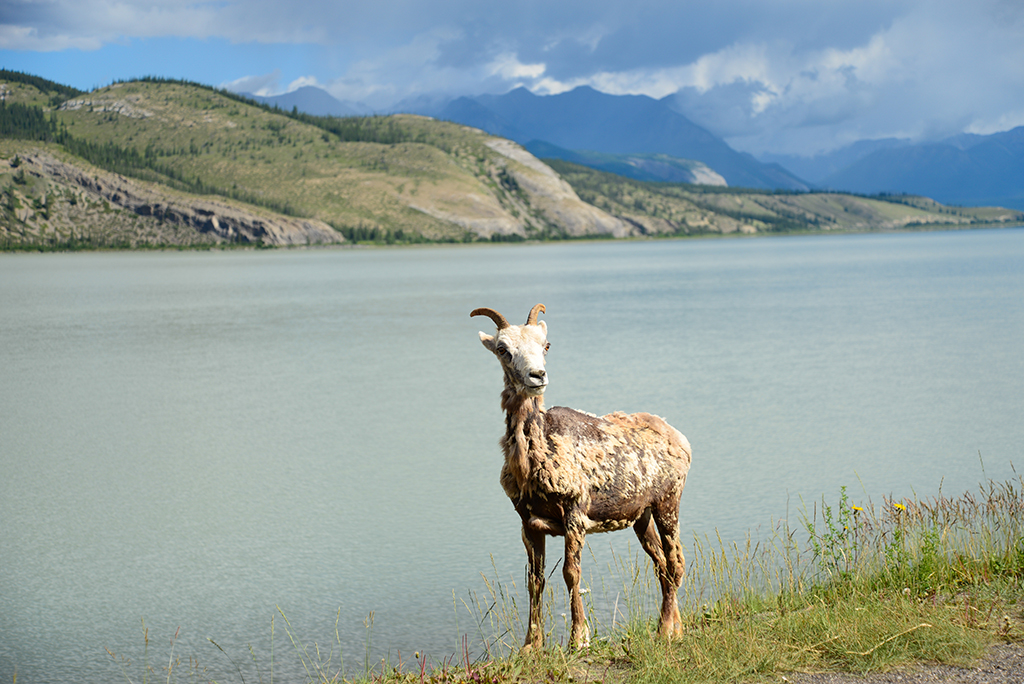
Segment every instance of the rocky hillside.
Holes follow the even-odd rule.
[[[345,239],[324,221],[286,216],[221,198],[192,196],[150,183],[141,182],[95,168],[76,160],[74,164],[59,159],[54,152],[42,149],[30,149],[5,160],[0,159],[0,178],[11,178],[6,191],[6,240],[18,244],[69,247],[114,247],[167,246],[192,247],[229,243],[265,245],[301,245],[338,243]]]

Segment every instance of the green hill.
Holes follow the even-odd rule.
[[[784,195],[676,184],[642,183],[556,161],[546,166],[516,144],[461,125],[410,115],[341,118],[312,116],[272,109],[228,92],[192,83],[150,79],[115,84],[87,93],[18,72],[0,71],[0,248],[195,246],[229,243],[280,245],[355,241],[392,242],[551,239],[594,236],[677,235],[710,232],[888,228],[922,224],[1021,221],[1020,213],[1001,210],[950,210],[925,200],[895,202],[838,195]]]
[[[231,241],[282,244],[360,240],[395,242],[566,237],[602,233],[626,235],[626,225],[582,202],[555,174],[520,149],[473,129],[416,116],[321,118],[273,110],[228,93],[193,84],[151,79],[112,85],[44,107],[37,103],[48,99],[33,82],[10,79],[5,84],[9,102],[0,109],[0,184],[6,245],[83,243],[98,245],[197,244]]]
[[[889,230],[1015,224],[1024,221],[1024,213],[1001,208],[985,207],[947,207],[927,198],[904,195],[862,196],[837,193],[774,192],[713,186],[641,182],[557,159],[547,159],[547,163],[574,187],[581,199],[632,224],[638,232],[647,235],[693,235],[711,233],[762,233]]]

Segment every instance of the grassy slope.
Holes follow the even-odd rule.
[[[320,129],[276,113],[235,101],[215,92],[178,84],[138,82],[112,85],[81,97],[82,105],[60,115],[73,136],[101,142],[110,141],[144,150],[152,146],[164,163],[187,177],[196,177],[214,187],[237,190],[293,206],[299,215],[315,217],[337,226],[365,226],[421,232],[432,240],[463,235],[461,230],[408,207],[408,200],[425,191],[438,196],[492,196],[491,191],[471,168],[490,157],[480,138],[457,127],[404,116],[396,122],[414,138],[423,128],[434,134],[429,143],[408,142],[389,144],[342,141]],[[438,143],[450,145],[452,154],[438,147]]]
[[[1023,213],[999,208],[978,208],[946,207],[926,198],[902,196],[874,198],[834,193],[772,193],[751,190],[636,181],[559,160],[544,160],[572,185],[582,199],[612,214],[642,227],[643,233],[659,235],[687,235],[708,233],[855,230],[878,230],[914,227],[963,226],[1024,221]]]
[[[27,164],[12,169],[11,162],[30,153],[51,155],[58,159],[72,161],[89,175],[102,176],[105,172],[67,154],[57,145],[50,143],[28,143],[24,141],[0,139],[0,248],[53,249],[128,248],[149,246],[202,248],[214,246],[218,242],[188,227],[162,221],[152,216],[142,216],[120,208],[73,185],[30,173],[18,174]],[[164,188],[163,195],[170,197],[186,197],[183,193]]]

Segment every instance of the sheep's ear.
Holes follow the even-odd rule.
[[[494,337],[480,331],[479,334],[480,339],[484,347],[493,353],[495,350],[495,346]]]
[[[546,337],[547,333],[547,329],[545,321],[541,320],[539,321],[538,321],[537,325],[540,326]]]

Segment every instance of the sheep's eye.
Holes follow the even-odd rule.
[[[508,349],[504,344],[500,344],[497,348],[497,353],[502,356],[506,356],[510,354],[509,353]]]
[[[546,343],[544,349],[544,353],[547,354],[547,353],[550,348],[550,343]]]

